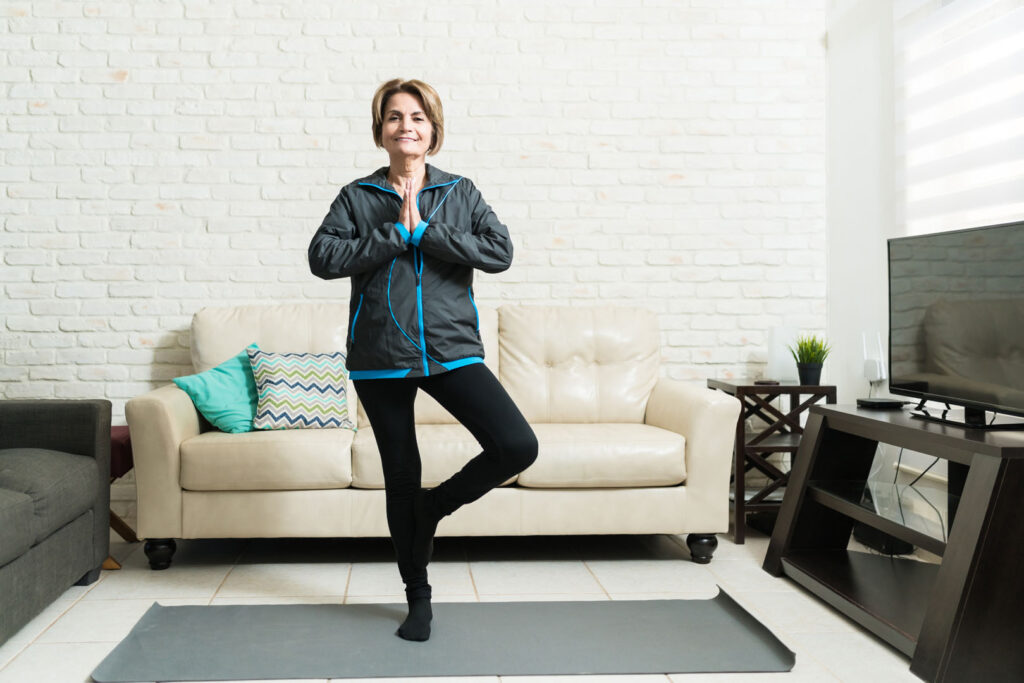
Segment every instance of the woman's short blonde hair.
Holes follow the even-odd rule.
[[[373,120],[372,127],[374,142],[378,148],[383,147],[382,132],[384,117],[384,108],[391,97],[397,93],[402,92],[415,96],[422,102],[425,114],[432,125],[433,135],[427,154],[432,155],[440,151],[444,138],[444,121],[442,105],[439,95],[428,83],[415,79],[407,80],[393,79],[384,83],[376,90],[372,102],[372,114]]]

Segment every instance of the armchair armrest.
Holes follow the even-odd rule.
[[[199,415],[190,397],[173,383],[129,400],[124,407],[131,437],[138,503],[138,537],[143,538],[182,538],[182,496],[180,482],[180,446],[182,442],[200,433]]]
[[[99,476],[94,497],[93,538],[93,556],[92,567],[98,567],[107,556],[109,549],[110,451],[111,401],[104,399],[0,399],[0,448],[37,448],[54,450],[93,458],[96,462]]]
[[[686,483],[687,497],[695,499],[694,509],[699,514],[687,524],[695,531],[707,534],[728,531],[729,489],[736,426],[741,408],[740,400],[727,394],[700,386],[666,378],[658,378],[648,402],[644,423],[681,434],[685,437]]]

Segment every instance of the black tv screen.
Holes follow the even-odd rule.
[[[888,241],[889,290],[889,363],[891,393],[939,401],[972,408],[1024,415],[1024,221],[964,230],[892,239]]]

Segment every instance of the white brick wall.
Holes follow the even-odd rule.
[[[305,250],[339,186],[388,162],[369,137],[369,102],[376,85],[390,77],[420,77],[434,85],[443,97],[448,127],[446,149],[429,163],[473,178],[513,234],[517,260],[505,274],[479,275],[476,290],[481,303],[613,303],[648,307],[660,315],[668,375],[689,380],[760,372],[767,328],[781,323],[819,332],[824,327],[825,11],[823,0],[568,0],[553,6],[544,1],[208,2],[174,0],[59,2],[6,0],[0,8],[0,78],[2,111],[0,237],[0,395],[8,397],[106,397],[114,402],[115,423],[123,424],[124,401],[191,371],[188,348],[190,316],[203,305],[348,298],[348,281],[323,282],[309,274]]]

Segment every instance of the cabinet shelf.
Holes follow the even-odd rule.
[[[909,656],[913,655],[940,565],[844,550],[826,551],[794,551],[782,560],[783,570],[786,575],[833,607]]]
[[[871,487],[866,481],[812,481],[808,487],[808,493],[813,500],[854,520],[865,524],[896,538],[907,542],[940,556],[944,554],[946,548],[945,535],[946,523],[936,507],[932,515],[924,516],[911,509],[903,510],[901,498],[904,494],[897,489],[892,493],[897,502],[884,507],[870,495]],[[924,530],[937,530],[943,534],[943,538],[937,538]],[[911,507],[908,499],[907,508]]]
[[[745,433],[745,442],[744,447],[747,451],[786,452],[791,452],[795,453],[799,448],[801,438],[801,434],[795,433],[775,433],[767,437],[755,444],[748,443],[760,433],[750,431]]]

